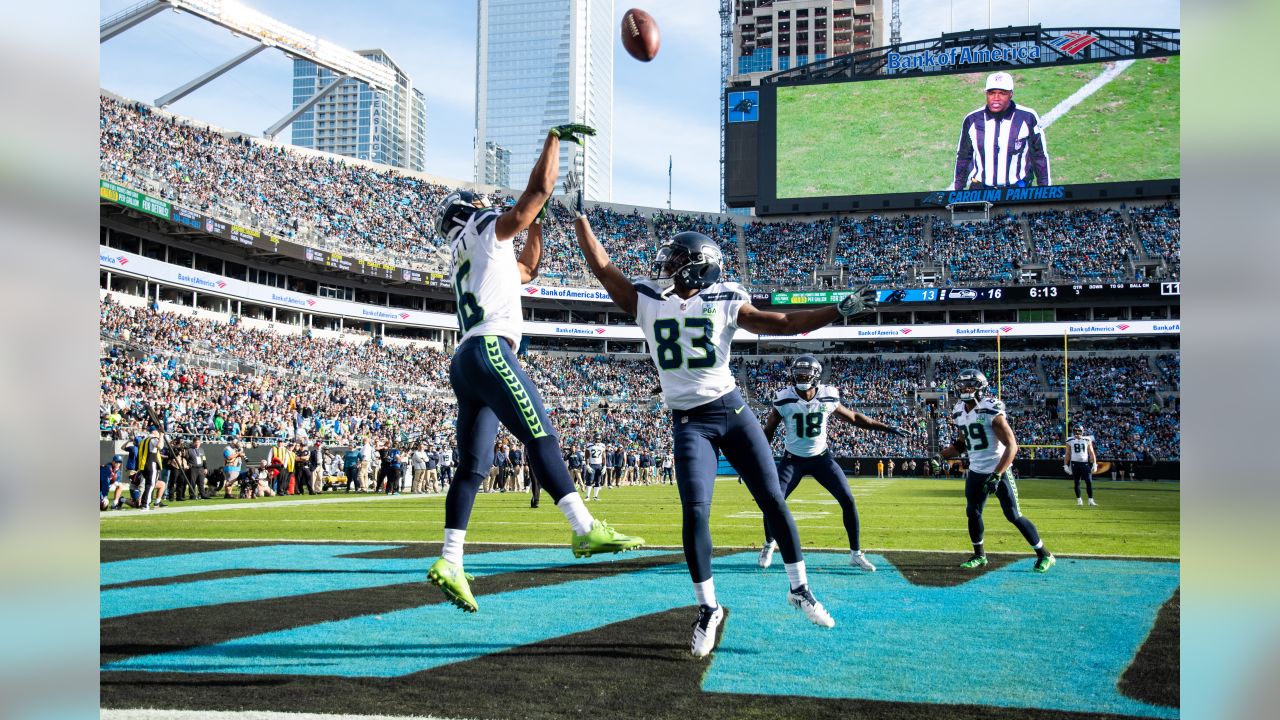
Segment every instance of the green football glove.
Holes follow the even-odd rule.
[[[847,318],[873,310],[877,307],[876,292],[865,285],[854,290],[837,304],[837,309],[842,316]]]
[[[896,426],[888,425],[886,428],[885,433],[892,436],[902,437],[906,437],[908,434],[903,428]]]
[[[554,135],[562,141],[568,141],[580,144],[584,142],[586,136],[591,136],[596,134],[596,130],[593,128],[584,124],[572,123],[552,127],[549,132]]]
[[[984,489],[988,495],[995,494],[1002,478],[1002,474],[991,473],[984,482]]]

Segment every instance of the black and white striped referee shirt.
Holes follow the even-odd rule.
[[[999,114],[991,113],[985,106],[970,113],[964,119],[959,139],[954,176],[954,190],[961,190],[969,186],[1006,187],[1032,185],[1047,186],[1052,184],[1045,140],[1037,113],[1032,109],[1020,107],[1011,101],[1008,108]]]

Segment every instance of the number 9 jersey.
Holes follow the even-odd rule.
[[[675,410],[689,410],[720,398],[736,388],[736,382],[729,366],[731,342],[737,328],[737,312],[749,302],[749,294],[736,282],[717,282],[686,300],[648,280],[639,280],[634,285],[637,292],[636,320],[648,343],[651,356],[659,371],[659,377],[666,405]]]
[[[968,410],[964,401],[957,403],[953,410],[952,416],[958,431],[967,444],[970,470],[979,473],[993,473],[1006,448],[998,439],[992,427],[992,423],[997,416],[1005,415],[1005,407],[1002,401],[995,398],[985,397],[979,400],[972,411]]]
[[[486,208],[474,213],[452,243],[453,277],[459,327],[463,334],[458,345],[474,336],[487,335],[507,338],[514,348],[519,345],[522,333],[522,316],[520,302],[522,284],[516,260],[513,240],[499,241],[496,236],[497,211]]]
[[[806,458],[821,455],[827,451],[827,437],[828,419],[840,402],[839,389],[833,386],[819,385],[813,400],[807,401],[800,397],[794,387],[787,387],[776,391],[772,404],[775,411],[779,414],[785,433],[784,443],[786,451],[793,455]]]

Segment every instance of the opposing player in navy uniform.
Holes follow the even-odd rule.
[[[850,565],[872,573],[877,568],[865,558],[861,547],[858,511],[845,475],[828,447],[828,418],[835,417],[853,426],[905,437],[905,430],[872,419],[841,404],[839,390],[836,386],[819,384],[823,366],[817,357],[807,354],[795,359],[791,366],[792,385],[776,391],[763,429],[766,438],[771,441],[780,424],[785,432],[785,450],[777,465],[778,479],[784,498],[788,498],[806,475],[811,476],[836,499],[840,506],[850,545]],[[767,519],[764,523],[765,539],[759,559],[760,568],[769,568],[777,545]]]
[[[973,554],[961,567],[971,569],[985,565],[983,509],[989,495],[996,494],[1007,520],[1018,529],[1037,555],[1033,570],[1045,573],[1057,561],[1044,544],[1034,524],[1020,512],[1016,483],[1010,468],[1016,455],[1017,443],[1006,417],[1004,405],[999,399],[983,397],[988,385],[985,375],[977,369],[966,369],[959,372],[954,386],[961,399],[953,408],[952,417],[958,432],[955,442],[941,451],[942,458],[956,458],[967,451],[970,465],[965,477],[966,510]]]
[[[542,234],[538,219],[554,188],[559,169],[560,140],[578,141],[595,130],[583,125],[567,124],[550,130],[525,190],[512,208],[502,213],[488,206],[486,198],[468,191],[456,191],[444,200],[436,229],[451,245],[453,261],[452,276],[462,337],[450,363],[450,381],[458,401],[457,443],[460,454],[456,476],[446,496],[444,542],[441,558],[432,565],[427,575],[455,605],[470,613],[479,610],[463,568],[463,544],[475,496],[491,466],[499,421],[526,447],[530,464],[573,529],[572,550],[575,557],[627,550],[643,545],[643,539],[625,536],[592,517],[571,481],[556,434],[538,392],[515,355],[522,334],[521,287],[536,277],[541,258]],[[515,255],[513,238],[528,227],[530,232],[518,260]]]
[[[1077,505],[1083,505],[1080,492],[1081,481],[1083,480],[1086,486],[1088,501],[1088,505],[1097,506],[1093,496],[1092,477],[1097,471],[1097,459],[1093,437],[1085,435],[1083,426],[1076,424],[1073,430],[1073,434],[1066,442],[1066,450],[1064,454],[1064,469],[1074,478],[1074,487]]]
[[[716,645],[717,631],[726,613],[716,598],[711,569],[712,542],[708,523],[717,469],[717,454],[721,452],[736,470],[776,533],[789,581],[787,601],[820,627],[832,627],[836,623],[810,590],[796,526],[782,496],[768,442],[757,419],[737,389],[729,364],[731,340],[737,328],[774,335],[790,335],[815,330],[839,319],[862,313],[874,305],[874,293],[860,289],[835,306],[786,314],[760,311],[750,303],[748,293],[737,283],[721,281],[721,251],[712,239],[698,232],[677,232],[658,252],[650,279],[632,282],[618,269],[595,237],[586,216],[580,187],[576,187],[576,235],[589,267],[618,306],[637,319],[657,368],[665,402],[671,410],[677,487],[681,499],[683,547],[699,607],[690,648],[695,657],[706,657]]]

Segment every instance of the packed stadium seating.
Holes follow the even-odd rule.
[[[784,221],[741,220],[724,217],[590,204],[588,213],[595,231],[616,264],[630,277],[648,276],[657,245],[677,230],[694,229],[713,237],[724,251],[725,277],[753,284],[799,288],[813,285],[813,270],[828,263],[843,267],[846,284],[906,284],[913,266],[942,265],[951,284],[1015,282],[1018,268],[1029,262],[1049,263],[1055,281],[1134,279],[1132,260],[1142,254],[1163,259],[1174,277],[1179,270],[1180,226],[1178,205],[1172,203],[1154,207],[1048,210],[1017,216],[1006,213],[987,222],[954,224],[940,212],[888,218],[874,215]],[[141,104],[121,101],[104,94],[100,98],[100,171],[103,178],[287,238],[356,255],[437,272],[447,270],[448,258],[433,226],[439,203],[455,187],[343,158],[300,151],[212,129]],[[573,240],[572,216],[560,201],[552,203],[552,221],[544,225],[543,283],[593,284]],[[499,206],[512,202],[510,195],[499,192],[490,199]],[[740,251],[752,268],[748,277],[738,267]],[[828,257],[834,221],[836,243]]]

